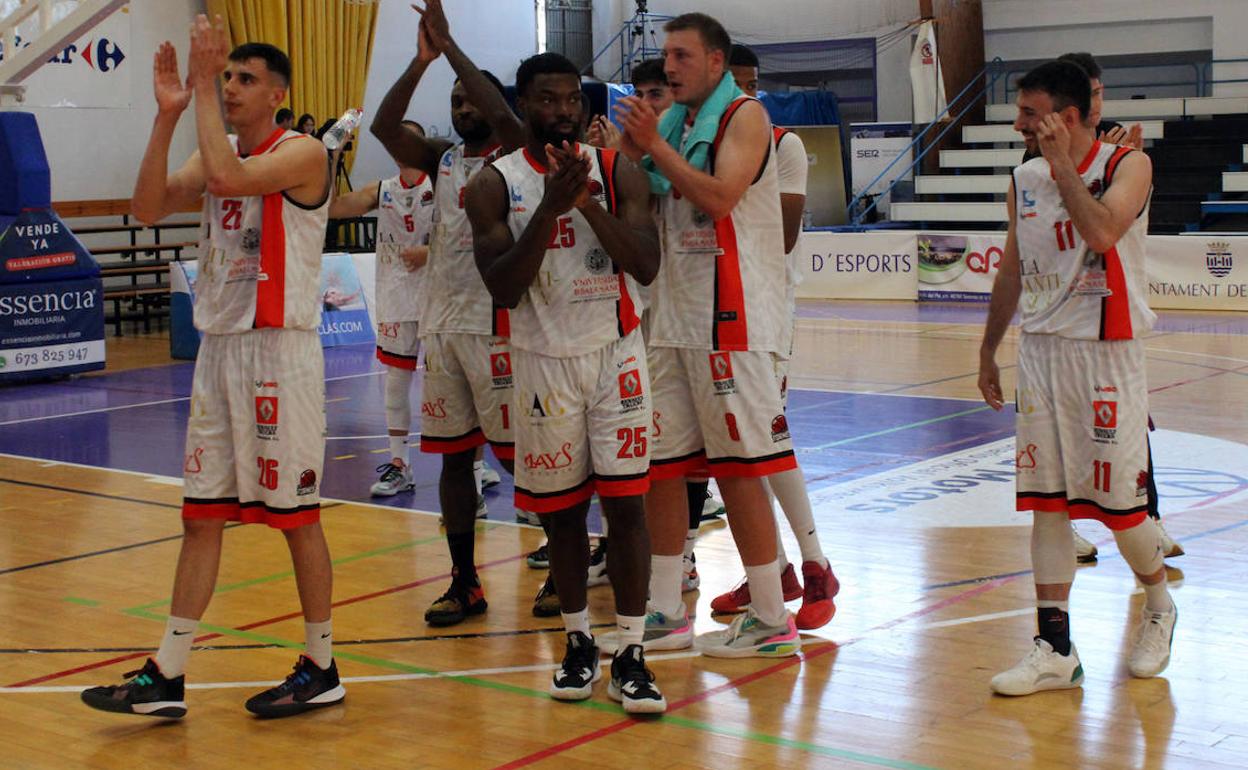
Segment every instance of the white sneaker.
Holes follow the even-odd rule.
[[[608,584],[610,580],[607,570],[608,544],[607,538],[600,538],[597,545],[592,549],[587,574],[587,587],[593,587]]]
[[[1021,696],[1045,690],[1080,688],[1083,680],[1083,670],[1076,649],[1073,644],[1069,655],[1063,656],[1056,652],[1048,642],[1036,636],[1033,646],[1026,656],[1011,668],[994,676],[991,681],[991,689],[1000,695]]]
[[[1129,669],[1131,674],[1138,678],[1148,678],[1156,676],[1166,669],[1170,660],[1174,629],[1177,619],[1177,607],[1173,605],[1168,612],[1151,611],[1146,606],[1142,613],[1140,625],[1137,632],[1135,645],[1129,657]]]
[[[1098,550],[1095,544],[1092,543],[1081,535],[1072,522],[1071,526],[1074,543],[1075,554],[1077,562],[1083,564],[1096,562],[1098,557]]]
[[[1168,533],[1164,528],[1160,519],[1156,519],[1156,524],[1161,536],[1161,547],[1165,558],[1171,558],[1181,556],[1185,554],[1184,550]]]
[[[725,515],[726,509],[723,503],[708,492],[704,501],[700,520],[703,522],[714,520]]]
[[[682,593],[690,592],[698,589],[700,585],[700,577],[697,570],[695,554],[691,553],[683,559],[682,566]]]
[[[496,470],[487,464],[483,464],[482,470],[480,476],[482,489],[488,489],[501,483],[501,476]]]
[[[541,523],[540,517],[536,513],[522,510],[518,508],[515,511],[515,520],[519,523],[540,527]]]
[[[703,634],[696,638],[695,646],[702,654],[712,657],[733,658],[756,657],[785,657],[797,654],[801,646],[800,636],[791,613],[785,612],[785,624],[778,626],[766,626],[752,607],[735,618],[727,629]]]
[[[393,460],[375,468],[381,474],[379,480],[370,487],[370,495],[375,496],[392,496],[405,491],[411,490],[414,486],[414,478],[411,468],[400,461]]]

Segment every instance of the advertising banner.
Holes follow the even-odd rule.
[[[944,301],[987,302],[990,298],[993,283],[1004,250],[1006,233],[919,233],[917,237],[918,296],[921,301]]]
[[[912,126],[908,123],[853,123],[851,127],[851,167],[852,193],[855,197],[865,192],[872,196],[882,193],[900,176],[902,180],[912,180],[912,172],[901,175],[912,163],[910,148],[912,140]],[[880,201],[876,207],[882,219],[887,217],[891,193]],[[905,157],[889,167],[900,154]],[[885,169],[889,171],[872,185]],[[864,205],[870,204],[864,198]]]
[[[325,254],[322,259],[321,281],[322,319],[318,330],[324,347],[376,341],[366,302],[364,290],[351,255],[345,253]]]
[[[131,106],[131,71],[136,60],[131,60],[131,5],[126,5],[92,27],[80,38],[69,43],[22,83],[26,86],[25,105],[31,107],[127,108]],[[39,14],[34,14],[17,26],[16,49],[21,49],[39,35]],[[74,11],[79,3],[68,0],[57,0],[51,4],[53,24]],[[16,0],[0,0],[0,19],[8,16],[20,3]],[[0,62],[6,53],[0,47]]]
[[[105,355],[102,283],[98,276],[41,283],[0,284],[0,382],[34,376],[65,374],[105,368]]]
[[[915,255],[916,240],[914,231],[895,231],[882,230],[868,233],[804,232],[796,247],[801,250],[797,260],[803,277],[796,290],[799,298],[869,299],[897,299],[913,301],[916,295],[917,262]]]
[[[1149,236],[1147,243],[1147,257],[1149,304],[1155,309],[1248,310],[1248,237],[1208,236]]]

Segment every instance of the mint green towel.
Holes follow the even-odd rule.
[[[694,168],[705,171],[709,152],[718,131],[720,121],[725,111],[732,102],[744,93],[737,87],[730,71],[725,73],[722,80],[699,110],[691,130],[684,143],[683,156]],[[675,103],[662,115],[658,129],[659,136],[680,153],[688,107]],[[651,189],[654,194],[665,195],[671,191],[671,183],[656,166],[648,154],[641,162],[650,177]]]

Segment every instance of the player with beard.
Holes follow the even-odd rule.
[[[434,180],[433,229],[425,278],[426,296],[420,331],[425,350],[420,450],[442,455],[439,496],[453,568],[451,586],[425,613],[430,625],[449,626],[487,609],[486,599],[475,569],[475,524],[479,487],[474,477],[474,452],[488,441],[498,459],[510,473],[514,450],[510,414],[512,395],[507,310],[495,308],[473,262],[471,232],[463,207],[468,180],[489,162],[523,142],[523,128],[507,104],[498,79],[478,69],[453,40],[440,0],[429,0],[422,11],[416,58],[384,97],[370,129],[400,165],[421,170]],[[463,143],[417,135],[402,124],[403,115],[425,70],[440,55],[445,55],[458,77],[451,93],[452,124]]]
[[[579,144],[583,105],[578,68],[560,54],[544,53],[525,60],[517,71],[518,104],[527,124],[526,146],[497,160],[470,183],[467,204],[479,270],[496,301],[513,309],[512,340],[516,370],[516,500],[519,507],[548,515],[551,568],[562,604],[567,643],[565,658],[552,680],[551,696],[564,700],[586,700],[599,674],[598,649],[590,633],[586,593],[588,539],[585,520],[591,496],[597,492],[612,532],[612,552],[607,566],[615,594],[619,642],[611,667],[609,694],[631,713],[662,712],[667,704],[645,665],[643,648],[649,552],[643,496],[649,485],[650,386],[635,294],[637,283],[651,283],[659,267],[659,247],[646,174],[616,152]]]

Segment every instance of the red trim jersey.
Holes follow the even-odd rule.
[[[1156,317],[1147,305],[1147,278],[1145,266],[1145,248],[1149,207],[1147,202],[1125,234],[1103,255],[1090,250],[1066,211],[1048,162],[1039,156],[1017,167],[1014,172],[1016,228],[1020,261],[1022,288],[1020,300],[1021,329],[1027,333],[1056,335],[1072,339],[1107,340],[1136,338],[1151,329]],[[1077,170],[1092,196],[1099,199],[1113,182],[1114,172],[1123,158],[1133,150],[1106,143],[1095,142]]]
[[[479,156],[466,156],[463,143],[445,151],[440,161],[435,186],[435,202],[429,260],[426,266],[426,302],[422,317],[422,336],[437,332],[457,332],[484,335],[509,336],[509,322],[507,310],[496,307],[476,267],[471,228],[464,209],[465,190],[470,178],[502,153],[498,145]]]
[[[408,187],[399,175],[379,182],[377,206],[378,213],[376,257],[376,290],[377,304],[376,321],[387,323],[419,321],[424,300],[424,266],[412,272],[404,264],[399,252],[405,247],[428,244],[434,205],[434,189],[429,176],[422,174],[417,182]]]
[[[511,336],[512,347],[554,357],[574,357],[596,351],[625,336],[639,325],[639,309],[634,301],[637,283],[612,260],[583,215],[573,208],[559,218],[550,235],[540,273],[512,313]],[[508,227],[517,240],[525,230],[544,194],[546,169],[545,165],[523,148],[494,162],[493,167],[502,177],[509,193]],[[615,214],[617,205],[614,175],[617,152],[580,145],[575,150],[588,155],[590,161],[589,190],[592,197],[609,212]]]
[[[652,288],[650,344],[655,346],[721,350],[753,350],[782,352],[786,328],[790,322],[790,312],[785,303],[786,274],[775,145],[769,125],[767,151],[761,170],[730,214],[716,222],[674,189],[659,201],[663,257],[660,271]],[[750,96],[737,98],[725,111],[710,154],[708,172],[713,173],[717,152],[731,119]]]
[[[327,175],[326,194],[320,203],[310,207],[296,202],[284,192],[245,197],[204,196],[200,238],[200,256],[194,312],[194,325],[202,332],[214,334],[237,334],[256,328],[282,328],[316,330],[321,318],[320,271],[328,214],[329,186]],[[310,141],[301,133],[278,129],[249,155],[240,156],[241,163],[272,151],[284,141]],[[237,153],[237,136],[228,136]]]

